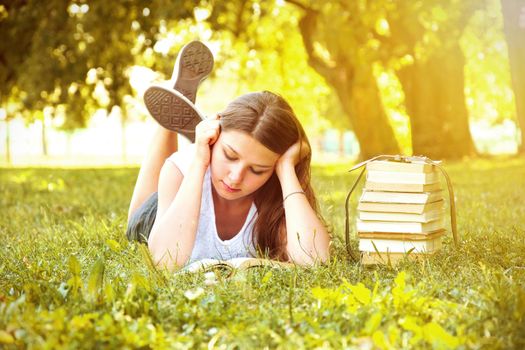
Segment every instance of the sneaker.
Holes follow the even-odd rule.
[[[198,123],[206,118],[200,113],[192,102],[178,91],[158,86],[149,87],[145,94],[146,105],[152,116],[160,125],[169,130],[174,131],[186,137],[193,143],[195,142],[195,129]]]
[[[178,132],[186,136],[193,130],[193,138],[195,127],[201,119],[193,120],[189,118],[200,116],[198,110],[195,114],[195,107],[193,104],[196,98],[196,94],[199,84],[211,73],[213,66],[213,56],[210,50],[202,43],[198,41],[193,41],[183,47],[180,52],[177,58],[171,81],[174,81],[174,88],[176,91],[159,86],[154,86],[149,88],[145,91],[144,98],[146,106],[151,115],[163,126],[170,130]],[[178,114],[182,107],[187,114],[179,116]],[[181,102],[181,93],[186,98],[185,102]],[[192,105],[187,105],[188,100]],[[170,103],[176,103],[171,107]],[[175,94],[177,90],[180,94]],[[195,140],[190,138],[192,142]]]
[[[193,41],[183,47],[178,55],[172,75],[171,81],[174,81],[174,89],[180,92],[192,102],[195,103],[197,89],[199,85],[212,71],[214,62],[213,56],[209,48],[199,41]]]

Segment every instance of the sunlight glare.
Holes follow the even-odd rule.
[[[201,22],[206,20],[211,14],[211,13],[210,9],[201,7],[195,7],[194,10],[194,16],[197,22]]]

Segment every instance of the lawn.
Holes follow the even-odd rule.
[[[7,348],[217,348],[356,348],[360,349],[437,348],[481,348],[494,349],[525,348],[525,161],[521,159],[481,159],[445,164],[454,184],[458,214],[458,227],[462,240],[460,248],[455,248],[449,234],[439,254],[423,262],[404,262],[396,266],[365,267],[348,260],[343,246],[344,198],[356,175],[347,173],[348,166],[339,165],[314,169],[313,177],[323,213],[334,235],[330,264],[309,269],[297,268],[279,270],[263,268],[240,272],[229,278],[199,274],[172,274],[152,268],[143,245],[127,242],[124,236],[128,203],[138,168],[98,169],[0,169],[0,176],[0,272],[0,347]],[[350,206],[355,214],[357,193]]]

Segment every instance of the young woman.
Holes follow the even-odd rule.
[[[310,182],[310,147],[304,131],[288,103],[282,97],[267,91],[250,93],[237,98],[213,118],[203,119],[190,101],[177,91],[155,87],[145,93],[147,107],[160,124],[139,175],[130,206],[127,235],[131,239],[146,241],[154,259],[158,264],[172,269],[205,258],[227,259],[261,254],[271,258],[305,265],[326,261],[329,256],[329,235],[318,213],[316,201]],[[176,131],[196,141],[184,150],[177,150]],[[175,112],[168,107],[162,108],[161,102],[182,107]],[[187,124],[197,124],[195,130],[188,130]],[[184,50],[179,57],[184,58]]]

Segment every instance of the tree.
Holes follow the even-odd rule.
[[[525,136],[525,39],[525,0],[501,0],[502,11],[504,20],[504,31],[507,42],[512,81],[512,85],[514,92],[518,123],[521,133],[521,142],[519,148],[520,153],[525,153],[525,144],[524,140]]]
[[[331,3],[306,5],[297,1],[287,1],[300,11],[298,26],[308,59],[308,63],[326,82],[333,90],[360,143],[361,154],[364,158],[383,153],[398,153],[399,149],[394,134],[382,105],[377,85],[369,62],[374,50],[366,50],[367,31],[353,31],[347,10],[345,16],[340,16],[342,11],[337,4]],[[260,37],[260,31],[252,31],[247,34],[246,30],[250,28],[250,23],[260,23],[261,19],[281,11],[282,7],[272,2],[265,2],[240,0],[214,4],[209,20],[215,30],[232,32],[237,38],[250,42],[267,40],[267,37]],[[273,30],[278,33],[285,29],[276,25]],[[288,19],[290,23],[295,23],[293,17]],[[355,21],[362,20],[356,16]],[[365,48],[361,51],[360,44]]]
[[[85,126],[87,121],[97,108],[104,108],[109,112],[116,106],[124,106],[124,97],[133,93],[126,72],[136,61],[138,54],[151,49],[159,32],[159,24],[165,16],[183,17],[191,16],[191,2],[181,2],[175,6],[167,1],[161,0],[153,2],[145,1],[128,2],[124,0],[107,2],[95,1],[91,2],[63,0],[29,1],[14,1],[0,5],[0,30],[6,34],[0,44],[0,95],[3,106],[10,97],[19,102],[18,109],[28,121],[43,113],[37,113],[47,106],[51,106],[54,113],[65,113],[63,129],[72,129]],[[13,117],[9,113],[7,121]]]
[[[341,6],[329,4],[317,9],[305,6],[295,1],[287,1],[304,10],[304,14],[299,23],[299,27],[307,54],[309,63],[329,84],[337,95],[343,109],[349,118],[361,148],[361,158],[367,159],[380,154],[399,154],[399,148],[381,101],[371,62],[375,60],[376,49],[367,46],[369,38],[366,28],[366,22],[372,14],[364,14],[368,9],[362,9],[358,3],[350,1]]]
[[[411,121],[413,152],[435,158],[454,157],[474,154],[474,148],[468,125],[468,115],[463,91],[464,85],[463,69],[464,59],[458,43],[462,27],[472,12],[473,2],[448,1],[446,12],[440,3],[435,1],[398,2],[376,1],[363,2],[345,1],[319,3],[311,1],[287,0],[286,2],[301,10],[302,14],[298,25],[308,57],[308,62],[326,81],[333,89],[353,127],[360,144],[363,158],[368,158],[381,153],[399,153],[399,148],[382,103],[374,73],[374,64],[382,64],[396,71],[405,93],[405,105]],[[217,29],[227,29],[241,36],[254,5],[263,3],[252,1],[237,1],[214,7],[215,18],[223,18]],[[271,5],[266,4],[266,13],[272,13]],[[232,15],[228,18],[223,12],[227,12]],[[441,73],[446,68],[445,77]],[[436,33],[436,25],[440,28]]]
[[[388,11],[389,35],[381,40],[388,49],[389,62],[394,68],[405,92],[405,104],[411,123],[413,153],[425,155],[435,159],[461,157],[475,154],[475,149],[469,129],[468,114],[464,92],[464,74],[465,58],[459,45],[459,41],[466,23],[476,8],[472,2],[451,0],[446,3],[429,1],[423,2],[398,2],[394,11]]]
[[[12,97],[18,93],[17,82],[20,76],[24,74],[22,67],[23,62],[31,45],[31,39],[34,33],[37,29],[37,21],[35,21],[35,15],[37,11],[31,11],[25,6],[23,1],[14,1],[0,4],[0,32],[3,38],[0,41],[0,107],[5,111],[6,135],[5,146],[6,144],[6,157],[8,165],[11,161],[9,123],[13,118],[15,113],[12,113],[14,103],[8,103]]]

